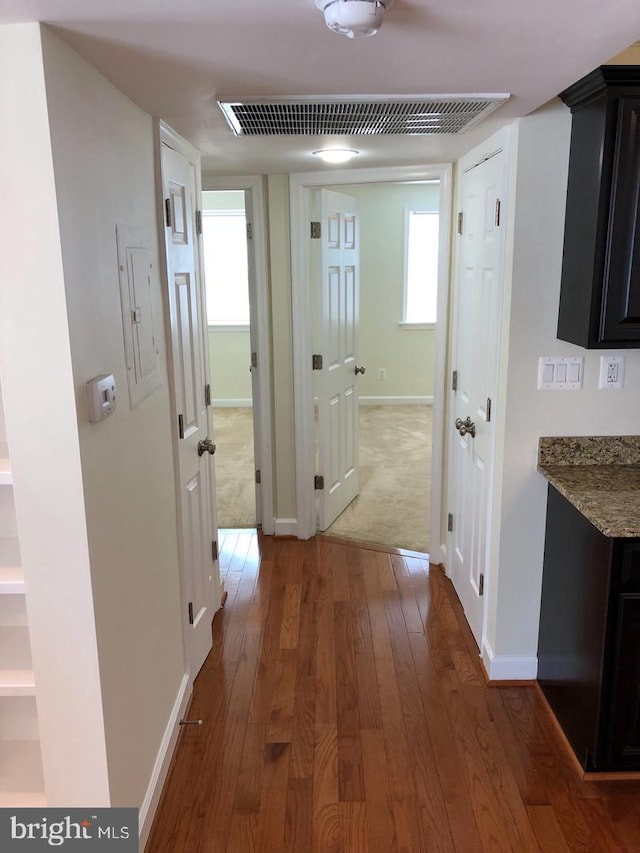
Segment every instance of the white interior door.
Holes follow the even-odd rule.
[[[211,546],[217,539],[215,525],[213,446],[208,438],[209,414],[205,401],[208,352],[206,336],[204,294],[196,229],[197,172],[195,163],[178,151],[162,145],[162,176],[165,204],[168,214],[165,221],[174,395],[178,437],[177,444],[180,536],[185,606],[185,619],[190,670],[193,677],[198,673],[212,645],[211,623],[219,602],[220,587],[218,564]]]
[[[249,294],[250,322],[249,334],[250,338],[251,362],[249,368],[251,372],[254,463],[256,471],[255,492],[255,513],[257,526],[262,526],[262,474],[261,443],[259,439],[262,430],[260,406],[256,404],[260,397],[260,381],[261,377],[259,369],[258,313],[256,271],[256,260],[253,242],[254,224],[253,197],[251,190],[245,190],[245,212],[247,227],[248,290]]]
[[[358,494],[358,404],[357,381],[361,367],[358,363],[359,293],[359,221],[355,198],[325,189],[319,191],[321,234],[321,253],[318,316],[318,353],[323,357],[322,369],[317,373],[319,470],[324,486],[319,490],[318,513],[319,530],[326,530],[337,517]]]
[[[494,424],[491,418],[491,408],[496,402],[503,268],[500,220],[500,199],[502,195],[503,156],[499,153],[462,174],[462,229],[459,271],[454,310],[456,320],[453,367],[457,374],[454,400],[449,457],[450,484],[449,489],[450,532],[448,545],[449,573],[477,642],[481,646],[483,622],[483,595],[486,572],[490,518],[490,498],[494,452]]]

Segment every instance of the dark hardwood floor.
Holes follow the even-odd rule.
[[[221,564],[229,599],[213,623],[213,649],[196,681],[189,717],[204,719],[201,727],[184,727],[146,849],[147,853],[245,853],[333,851],[383,853],[493,852],[640,851],[640,782],[581,782],[534,686],[499,688],[487,686],[478,660],[478,652],[448,579],[423,559],[317,539],[306,542],[258,538],[254,532],[230,531],[222,541]]]

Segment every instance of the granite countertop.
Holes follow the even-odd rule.
[[[544,437],[539,440],[538,469],[554,487],[592,523],[604,535],[615,538],[640,537],[640,436],[623,436],[619,437]]]

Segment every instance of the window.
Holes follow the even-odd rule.
[[[203,215],[203,248],[207,298],[207,309],[208,325],[225,328],[248,327],[250,320],[249,309],[246,219],[244,210],[204,210]]]
[[[403,326],[409,328],[429,326],[436,323],[437,313],[438,260],[439,248],[439,212],[406,209],[405,222],[405,265]]]

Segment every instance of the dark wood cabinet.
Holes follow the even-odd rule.
[[[640,539],[614,539],[604,536],[568,501],[553,487],[549,486],[538,655],[538,681],[553,711],[584,769],[588,771],[611,771],[640,770]]]
[[[587,348],[615,348],[640,347],[640,72],[640,66],[602,66],[559,95],[572,111],[572,122],[561,287],[557,337]]]

